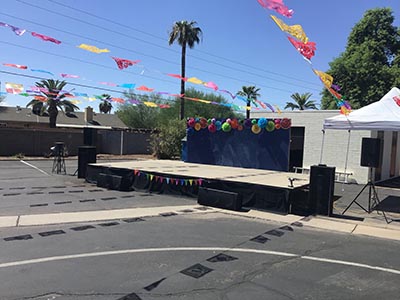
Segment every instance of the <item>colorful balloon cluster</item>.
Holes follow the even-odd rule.
[[[218,131],[229,132],[232,130],[236,130],[241,131],[245,129],[250,129],[254,134],[258,134],[264,129],[269,132],[271,132],[274,130],[285,129],[289,129],[291,126],[291,120],[287,118],[277,119],[268,119],[264,118],[254,119],[247,119],[241,120],[234,118],[228,118],[224,120],[219,120],[215,118],[209,119],[208,120],[202,117],[203,118],[188,118],[187,123],[188,132],[199,131],[207,128],[209,132],[214,133]]]

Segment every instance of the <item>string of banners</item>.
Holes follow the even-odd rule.
[[[145,176],[149,181],[153,181],[162,183],[165,182],[168,184],[186,186],[201,186],[204,180],[200,178],[184,178],[186,179],[181,178],[177,178],[162,176],[156,175],[138,170],[134,169],[134,175],[139,177],[141,176]]]

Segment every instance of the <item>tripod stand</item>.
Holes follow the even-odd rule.
[[[357,195],[352,201],[345,209],[342,213],[343,216],[347,210],[354,204],[358,205],[359,207],[369,214],[381,203],[378,196],[375,185],[372,179],[372,168],[370,168],[369,173],[369,177],[368,181]],[[362,193],[368,186],[368,209],[362,206],[357,200]],[[389,222],[386,215],[384,211],[376,209],[378,210],[376,211],[381,211],[385,219],[386,223],[390,223]]]
[[[64,157],[65,155],[65,146],[63,142],[57,142],[53,148],[52,148],[54,155],[52,171],[52,173],[61,174],[61,173],[66,174],[66,169]]]

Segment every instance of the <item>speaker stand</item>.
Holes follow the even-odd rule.
[[[381,203],[378,196],[375,185],[372,179],[372,168],[370,168],[370,174],[368,182],[364,186],[361,190],[352,201],[345,209],[342,213],[343,216],[349,208],[354,204],[358,205],[364,211],[369,214],[374,210],[377,205]],[[357,200],[358,198],[367,187],[368,187],[368,208],[363,207]],[[380,210],[377,210],[377,212],[381,211],[385,219],[386,223],[390,223],[389,222],[386,215],[384,211]]]

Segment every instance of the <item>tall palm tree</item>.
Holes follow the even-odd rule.
[[[171,45],[176,41],[182,47],[181,56],[181,95],[184,95],[185,91],[185,82],[183,78],[185,77],[185,67],[186,63],[185,61],[186,53],[186,49],[188,45],[191,50],[194,47],[195,43],[199,43],[202,36],[202,32],[200,28],[196,26],[198,22],[192,21],[178,21],[175,22],[169,35],[169,45]],[[180,114],[180,119],[184,119],[184,97],[181,97]]]
[[[305,93],[303,94],[295,93],[291,95],[291,98],[296,102],[287,102],[285,108],[285,109],[290,108],[293,110],[296,109],[302,110],[313,109],[317,109],[315,102],[315,101],[308,99],[313,95],[310,93]]]
[[[99,111],[106,114],[109,113],[111,113],[111,111],[113,107],[111,101],[111,96],[108,94],[102,94],[101,97],[102,97],[102,101],[99,105]]]
[[[38,88],[41,88],[42,98],[37,97],[29,102],[26,107],[32,106],[33,111],[35,109],[41,114],[47,112],[49,116],[49,124],[50,128],[55,128],[59,108],[62,112],[64,108],[70,112],[73,112],[75,109],[79,111],[79,107],[75,105],[68,100],[65,100],[65,97],[69,96],[69,93],[62,92],[67,83],[64,81],[50,79],[46,80],[42,80],[35,83]]]
[[[255,86],[242,86],[242,90],[237,92],[237,96],[238,95],[245,97],[246,97],[247,101],[246,118],[249,119],[250,117],[250,111],[251,101],[253,101],[257,99],[260,95],[258,92],[260,91],[260,88],[256,88]]]

